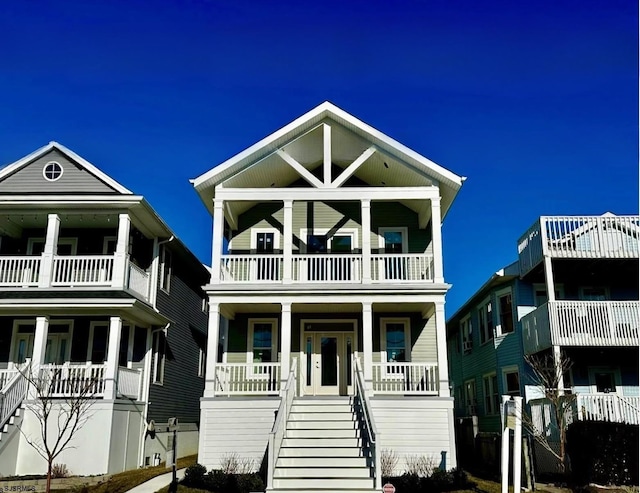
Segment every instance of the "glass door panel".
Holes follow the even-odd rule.
[[[337,349],[338,345],[337,341],[338,337],[320,337],[321,353],[321,386],[338,386],[338,358]]]

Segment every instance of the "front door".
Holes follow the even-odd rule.
[[[306,352],[305,393],[312,395],[348,395],[352,390],[352,362],[354,343],[354,337],[352,332],[339,332],[321,332],[309,333],[305,334],[306,342],[305,346]]]

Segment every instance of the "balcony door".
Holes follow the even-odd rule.
[[[280,268],[278,260],[275,256],[276,251],[279,247],[279,232],[275,229],[260,228],[253,230],[252,244],[251,247],[256,255],[256,260],[253,266],[252,279],[260,281],[277,281],[279,278],[279,272]]]
[[[303,264],[302,272],[307,274],[302,278],[311,281],[335,281],[339,282],[356,280],[358,276],[357,271],[357,264],[352,254],[358,246],[358,234],[356,229],[348,228],[339,230],[332,234],[326,230],[314,230],[313,234],[305,229],[301,230],[301,236],[306,238],[305,252],[307,256]]]
[[[406,253],[408,249],[408,233],[406,227],[401,227],[393,228],[389,228],[379,228],[379,251],[385,255],[380,261],[378,267],[382,279],[387,280],[403,280],[407,279],[407,259],[400,254]]]
[[[44,364],[62,364],[70,360],[71,334],[72,330],[70,321],[50,321],[45,350],[44,359]],[[14,333],[11,359],[13,363],[19,364],[24,363],[27,358],[32,358],[34,344],[35,322],[19,322],[14,329]]]

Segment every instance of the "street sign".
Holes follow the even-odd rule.
[[[386,483],[383,487],[383,493],[395,493],[396,489],[395,490],[395,486],[390,483]]]

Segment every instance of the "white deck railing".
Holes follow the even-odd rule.
[[[214,395],[277,395],[280,391],[280,376],[281,368],[280,363],[220,363],[216,365],[216,382]]]
[[[555,345],[570,346],[637,346],[640,342],[640,302],[636,301],[553,301],[544,304],[522,318],[524,345],[525,352],[529,354]]]
[[[220,278],[221,282],[228,282],[232,283],[241,282],[278,282],[282,280],[282,271],[283,255],[266,254],[264,255],[221,255],[221,273]]]
[[[102,285],[106,286],[111,285],[113,277],[114,255],[84,255],[82,256],[55,256],[53,262],[53,272],[52,285],[57,286],[81,286],[85,285],[95,286]]]
[[[387,363],[373,363],[373,394],[423,395],[437,395],[439,391],[438,372],[438,367],[437,363],[419,363],[397,362],[391,362]]]
[[[118,382],[117,386],[119,395],[129,398],[137,400],[141,399],[142,379],[142,370],[138,369],[131,369],[124,367],[118,367]]]
[[[292,274],[294,282],[316,282],[316,281],[356,283],[362,281],[362,256],[355,254],[312,254],[308,255],[297,255],[293,256],[293,263]]]
[[[616,394],[577,394],[577,410],[579,419],[585,419],[616,422],[634,424],[640,424],[640,397],[622,397]]]
[[[267,489],[273,489],[273,481],[276,463],[285,434],[290,411],[294,400],[297,395],[297,379],[298,363],[297,358],[293,358],[291,369],[283,390],[280,403],[272,429],[269,435],[268,462]]]
[[[380,491],[382,487],[381,454],[382,450],[380,436],[376,426],[369,398],[369,393],[359,359],[357,354],[354,354],[353,360],[354,406],[358,419],[363,441],[362,445],[363,449],[368,449],[370,455],[375,481],[375,490]]]
[[[41,256],[2,256],[0,259],[0,286],[37,286],[39,278],[39,273],[41,260]]]
[[[106,364],[92,364],[76,365],[67,363],[62,365],[50,364],[40,366],[40,384],[46,387],[42,392],[45,392],[48,397],[59,398],[78,396],[83,396],[87,398],[104,397],[104,389]]]
[[[140,295],[147,301],[149,297],[150,275],[144,270],[139,267],[129,260],[128,262],[128,280],[127,282],[128,288]]]
[[[433,256],[429,254],[419,254],[390,254],[372,255],[372,262],[371,274],[373,282],[388,282],[409,281],[414,282],[433,281]]]
[[[12,377],[6,380],[4,385],[0,389],[0,430],[13,415],[24,399],[26,395],[28,380],[22,373],[17,370],[12,370],[13,373],[6,372],[5,377]]]
[[[638,258],[640,251],[639,241],[640,237],[640,216],[622,216],[607,215],[603,216],[541,216],[518,241],[518,246],[521,274],[526,274],[541,261],[544,254],[557,258]]]

